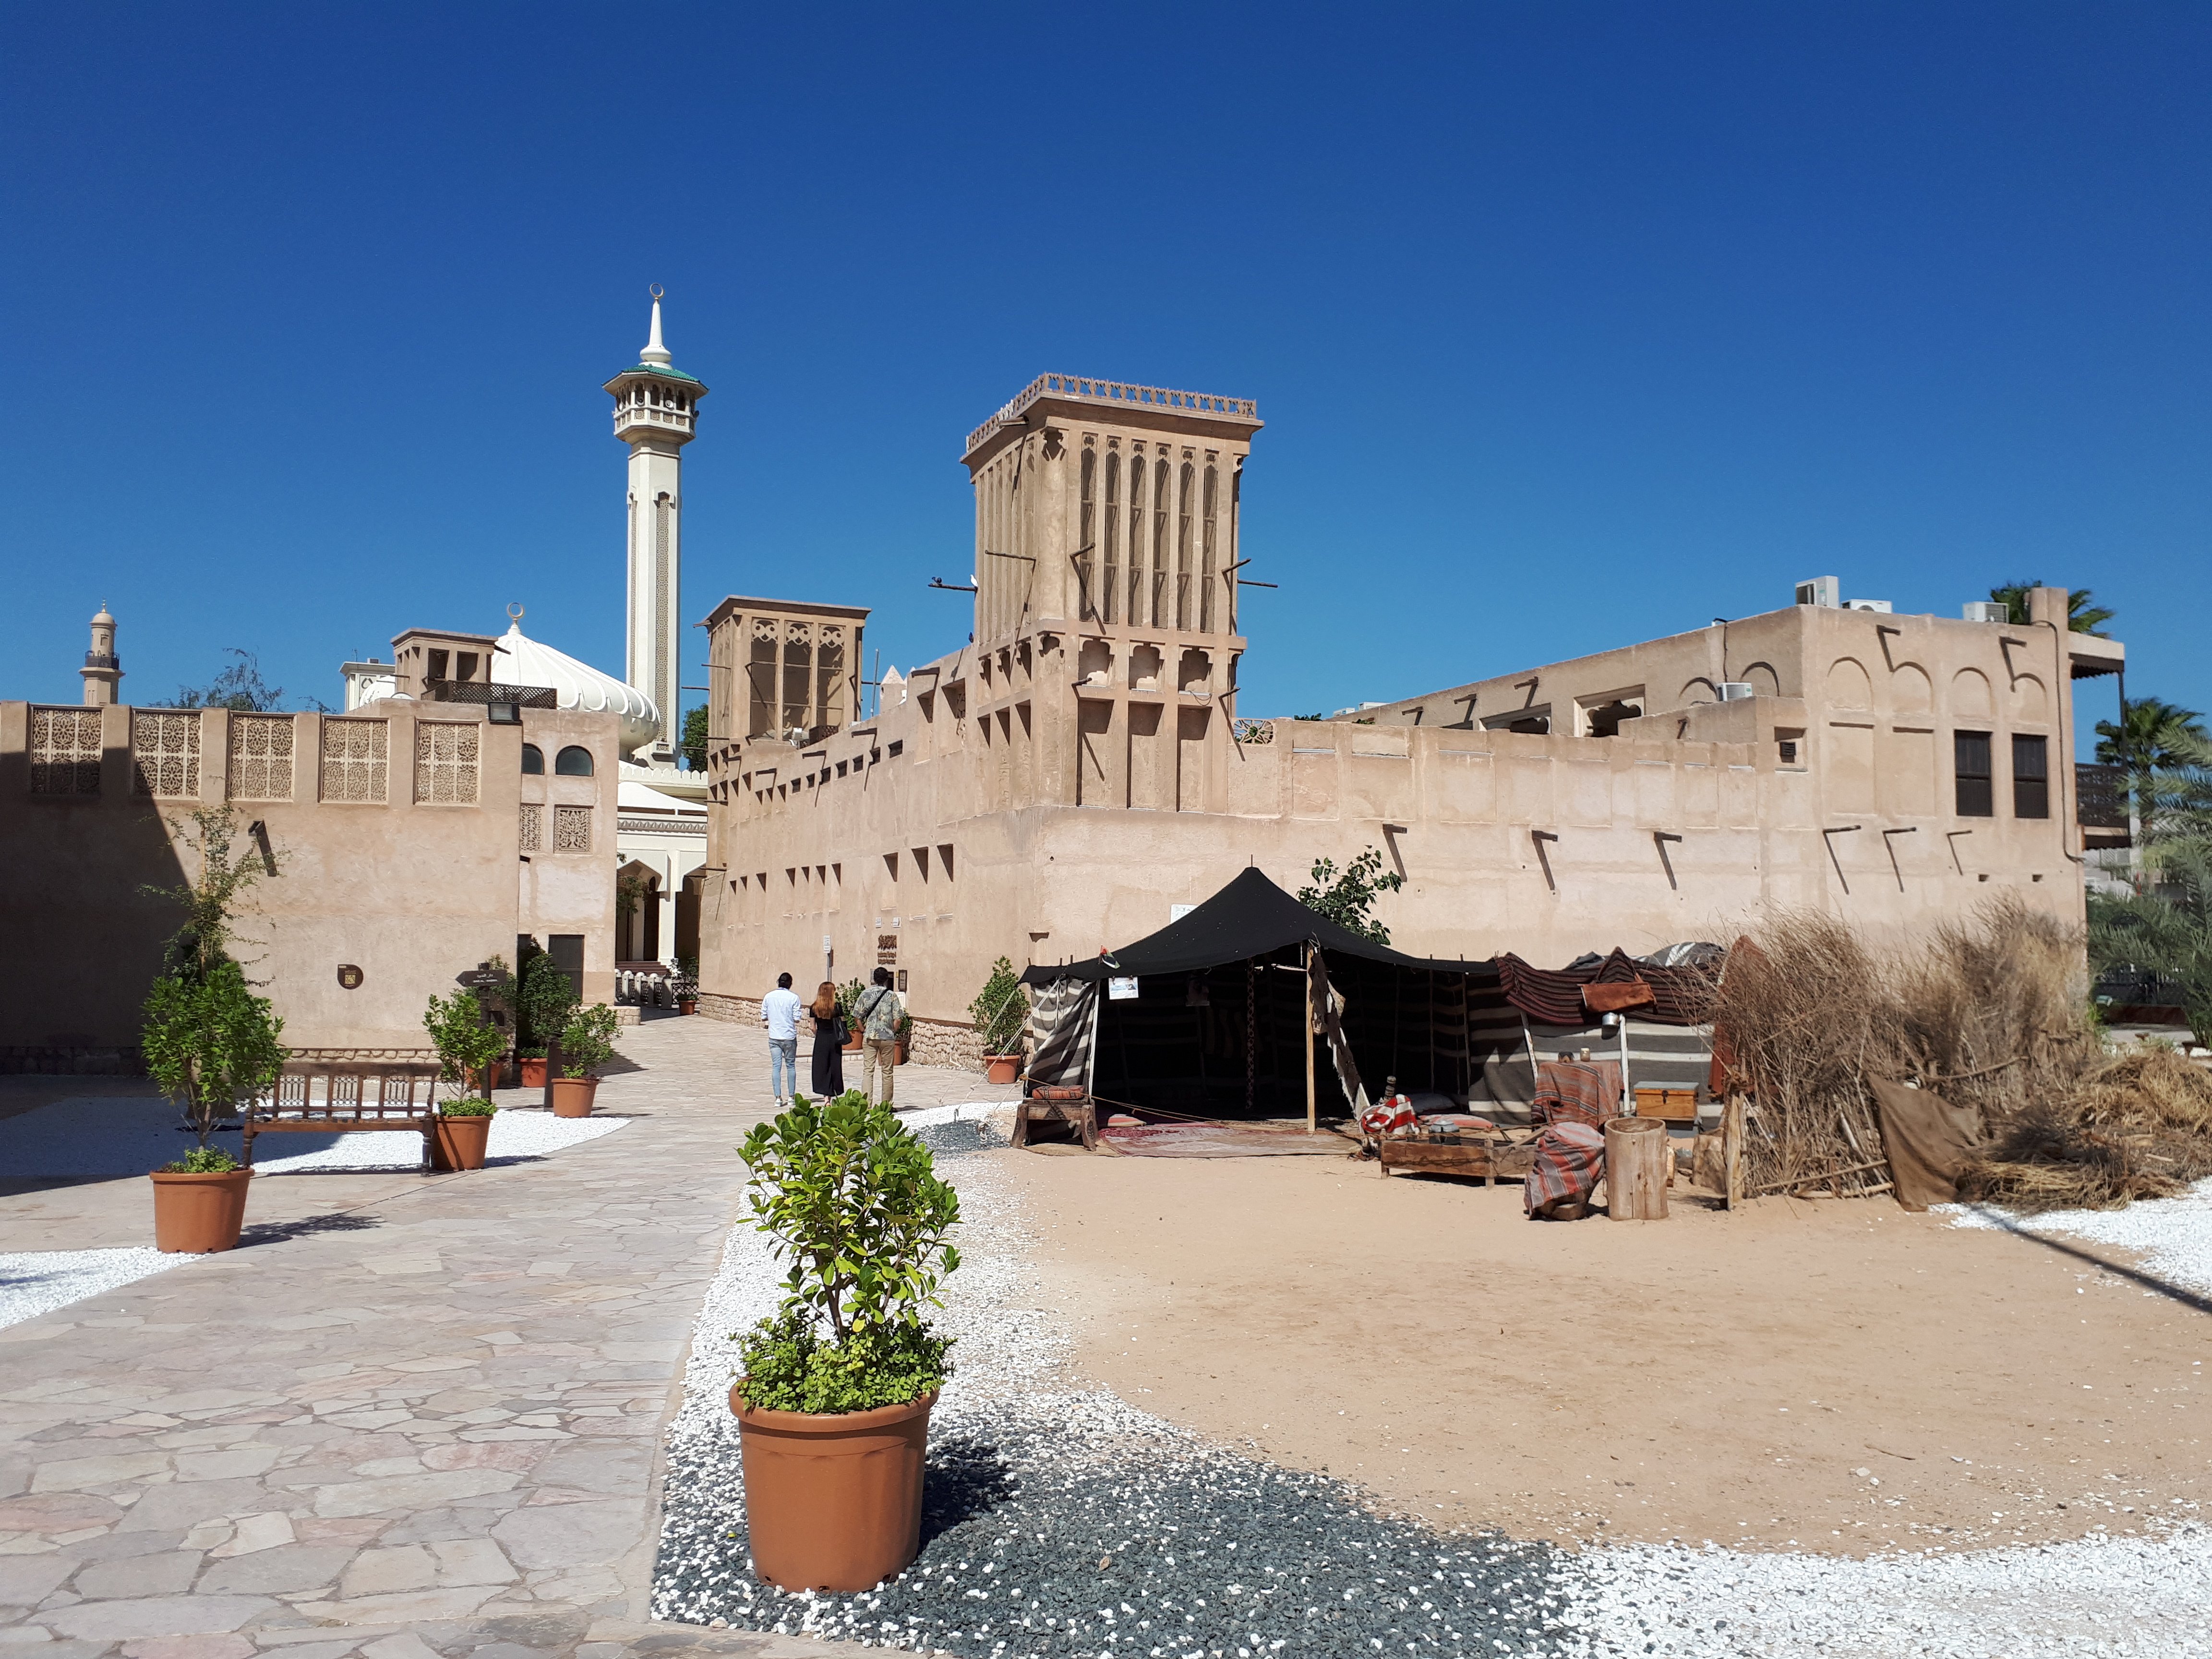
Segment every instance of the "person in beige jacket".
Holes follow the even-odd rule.
[[[854,1016],[863,1031],[861,1091],[875,1100],[875,1073],[880,1066],[883,1080],[880,1103],[890,1107],[893,1103],[896,1056],[896,1030],[905,1012],[902,1000],[893,988],[891,970],[879,966],[873,972],[873,984],[860,994],[854,1006]]]

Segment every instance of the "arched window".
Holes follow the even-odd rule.
[[[535,744],[524,744],[521,753],[521,773],[526,775],[543,775],[545,769],[542,750]]]
[[[1179,629],[1188,629],[1192,625],[1190,599],[1193,544],[1193,495],[1194,467],[1187,460],[1180,467],[1176,564],[1175,626]]]
[[[1128,475],[1128,578],[1126,621],[1132,626],[1141,626],[1145,620],[1145,497],[1146,465],[1141,449],[1132,453]]]
[[[1110,624],[1116,618],[1121,574],[1119,509],[1118,505],[1121,465],[1120,453],[1109,450],[1106,459],[1104,489],[1104,519],[1103,580],[1100,593],[1101,619]]]
[[[1152,492],[1152,606],[1150,622],[1154,628],[1170,626],[1167,583],[1170,557],[1169,526],[1171,472],[1170,462],[1164,457],[1156,459],[1153,471]]]
[[[556,758],[555,771],[557,775],[589,777],[594,775],[593,759],[589,750],[582,746],[572,744],[561,749]]]
[[[1217,516],[1218,470],[1210,463],[1205,469],[1202,489],[1202,509],[1200,625],[1200,631],[1214,632],[1217,615],[1215,583],[1217,577]]]
[[[1077,565],[1081,586],[1080,601],[1084,618],[1094,618],[1097,613],[1097,603],[1092,576],[1095,562],[1094,538],[1097,455],[1095,448],[1087,442],[1080,456],[1079,520]]]

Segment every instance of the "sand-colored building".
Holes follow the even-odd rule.
[[[590,1001],[612,1000],[618,723],[614,715],[543,707],[533,688],[495,687],[481,663],[457,679],[465,637],[414,630],[400,637],[404,683],[343,715],[137,708],[113,702],[114,622],[103,610],[91,654],[107,659],[76,706],[0,701],[0,854],[13,878],[0,890],[0,936],[10,941],[11,993],[0,1001],[0,1069],[47,1071],[132,1068],[143,1003],[179,914],[141,890],[179,885],[195,871],[181,826],[197,809],[232,806],[248,847],[266,854],[276,870],[252,887],[237,951],[284,1019],[287,1044],[310,1051],[422,1049],[426,998],[494,954],[513,963],[522,935],[552,952]],[[426,675],[431,651],[447,653],[441,678]]]
[[[1252,863],[1294,890],[1315,860],[1379,848],[1407,884],[1378,906],[1397,945],[1422,956],[1566,961],[1585,951],[1719,937],[1761,905],[1814,905],[1880,930],[1963,912],[1998,885],[2070,920],[2082,913],[2081,849],[2070,742],[2074,679],[2119,668],[2124,647],[2065,631],[2065,592],[2036,589],[2029,626],[1844,608],[1816,586],[1810,604],[1314,721],[1238,718],[1238,502],[1258,414],[1251,401],[1047,375],[970,434],[964,456],[976,498],[973,641],[883,684],[879,711],[860,722],[781,648],[833,611],[858,633],[860,609],[732,599],[711,616],[709,840],[702,902],[703,1006],[744,1019],[781,970],[805,981],[894,966],[907,986],[923,1054],[965,1053],[966,1008],[997,955],[1020,963],[1081,957],[1151,933]],[[789,669],[794,690],[762,697],[763,677]]]

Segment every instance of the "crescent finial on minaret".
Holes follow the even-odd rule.
[[[665,367],[672,363],[672,356],[664,346],[662,335],[661,308],[662,288],[656,284],[650,286],[653,300],[649,339],[640,356],[641,363]]]

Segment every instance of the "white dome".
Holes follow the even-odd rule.
[[[617,714],[621,718],[619,744],[624,755],[644,747],[659,736],[659,715],[654,702],[643,692],[565,653],[522,635],[518,623],[513,623],[495,648],[491,672],[495,684],[551,687],[560,708]]]

